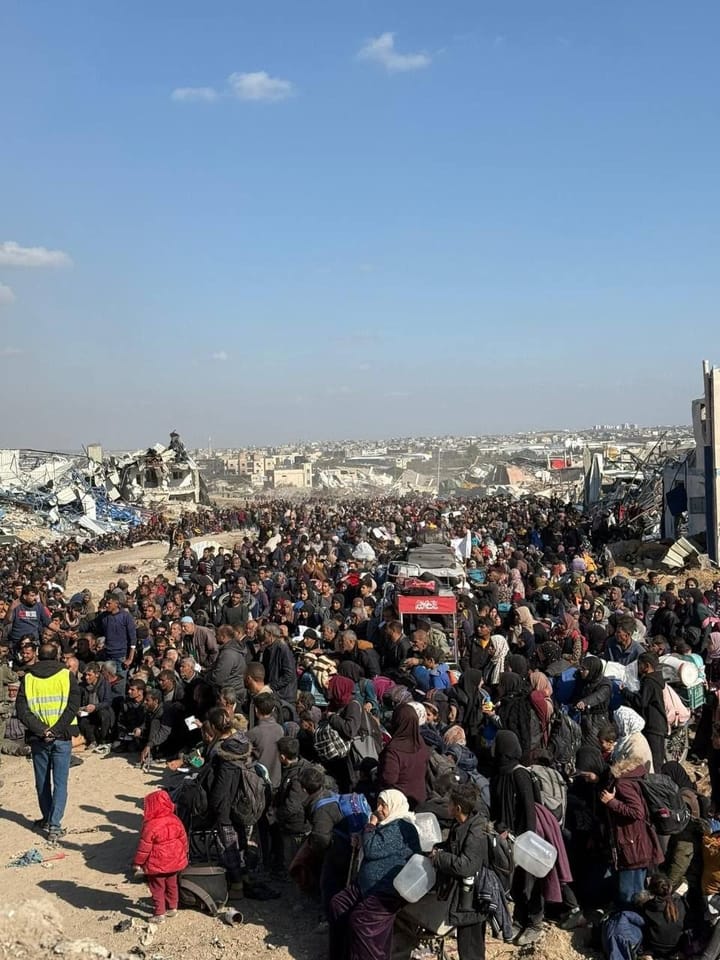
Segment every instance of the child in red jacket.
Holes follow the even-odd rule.
[[[160,923],[176,914],[179,900],[178,875],[188,865],[188,838],[183,824],[176,815],[173,803],[168,793],[162,789],[145,796],[143,823],[137,851],[133,860],[133,866],[144,871],[154,906],[154,915],[149,922]]]

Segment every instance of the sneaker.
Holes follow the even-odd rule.
[[[32,821],[33,830],[34,829],[42,831],[46,831],[49,825],[47,820],[40,818]]]
[[[177,909],[168,909],[165,915],[168,918],[172,918],[176,916],[178,912]]]
[[[155,915],[149,918],[148,923],[155,925],[160,924],[165,922],[166,918],[166,914],[161,915]]]
[[[65,828],[59,827],[49,827],[47,831],[47,839],[51,842],[55,842],[59,840],[65,836],[67,832]]]
[[[103,744],[96,746],[93,752],[101,756],[107,756],[111,750],[111,746],[107,744]]]
[[[525,929],[515,941],[515,946],[526,946],[531,945],[539,941],[543,935],[543,928],[540,926],[530,926]]]

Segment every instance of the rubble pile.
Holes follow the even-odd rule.
[[[28,450],[0,450],[0,529],[5,535],[22,534],[30,528],[39,528],[63,535],[94,536],[125,531],[144,522],[151,511],[172,503],[208,503],[207,494],[197,466],[185,449],[178,435],[173,432],[168,447],[160,444],[123,455],[103,457],[101,447],[92,444],[85,455],[79,456]]]

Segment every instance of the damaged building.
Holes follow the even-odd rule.
[[[197,504],[210,502],[196,463],[185,449],[178,435],[173,432],[168,446],[159,444],[127,454],[104,456],[100,444],[90,444],[83,456],[33,450],[0,450],[0,529],[7,534],[39,526],[63,534],[98,536],[112,532],[121,532],[141,523],[150,513],[170,504]]]

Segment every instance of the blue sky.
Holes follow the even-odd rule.
[[[567,0],[301,0],[121,0],[3,0],[0,11],[0,399],[6,411],[0,444],[64,449],[99,439],[110,447],[141,446],[178,429],[189,443],[239,445],[311,438],[490,432],[603,422],[689,422],[689,401],[701,391],[701,359],[720,362],[719,177],[720,5],[706,0],[687,5],[656,0],[606,4]]]

